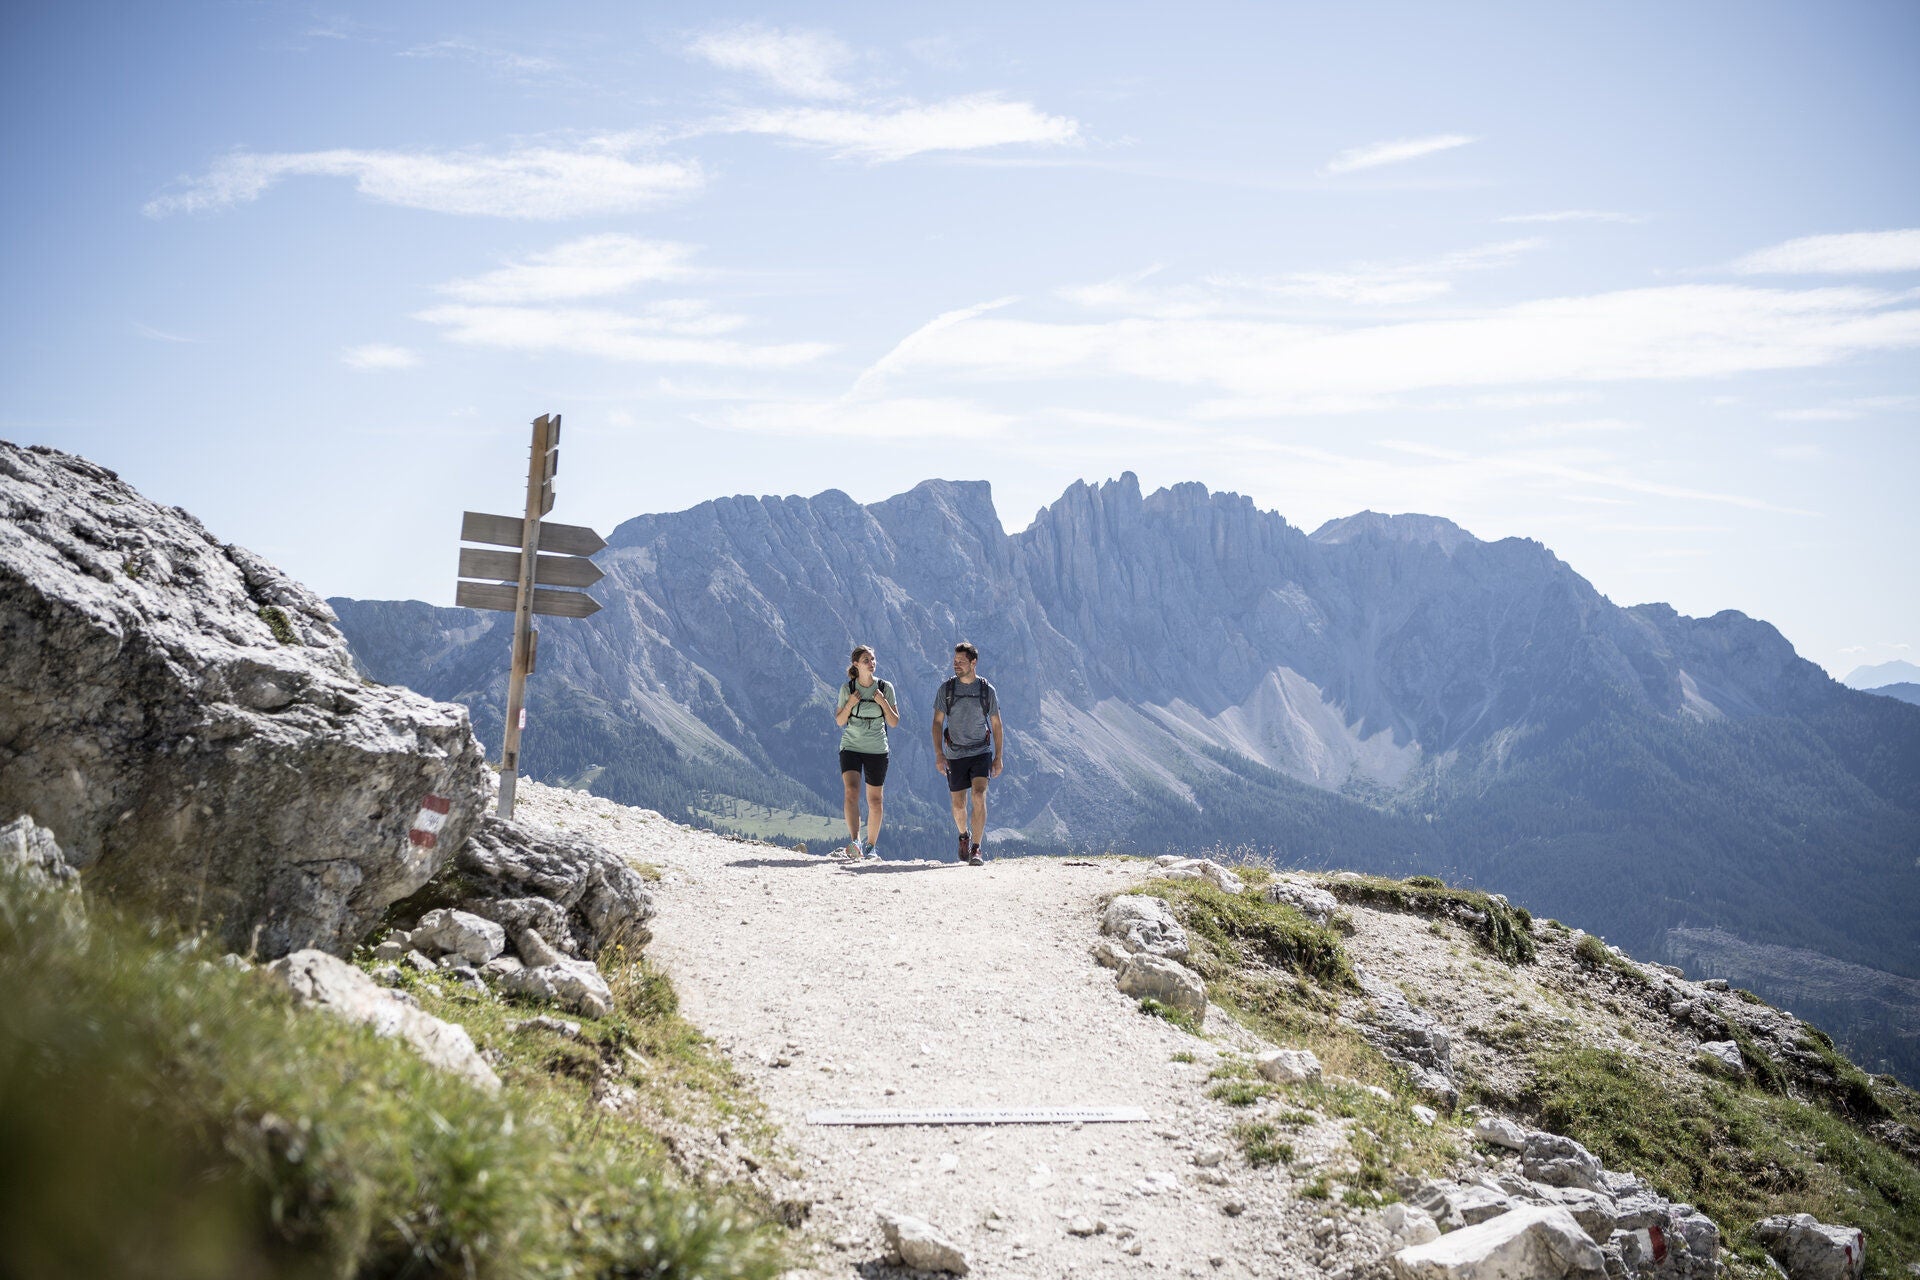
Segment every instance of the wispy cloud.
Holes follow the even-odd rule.
[[[410,58],[460,61],[505,78],[524,81],[551,75],[559,70],[559,64],[551,58],[525,54],[476,43],[463,38],[452,38],[405,49],[398,56]]]
[[[1426,260],[1398,263],[1362,263],[1343,271],[1298,273],[1266,278],[1218,276],[1208,278],[1211,284],[1251,290],[1276,298],[1309,299],[1375,305],[1400,305],[1432,299],[1452,290],[1453,277],[1470,272],[1507,267],[1548,243],[1543,239],[1529,238],[1477,247]]]
[[[1265,319],[1128,317],[1093,323],[1050,323],[995,311],[947,325],[894,356],[897,367],[1014,379],[1077,377],[1141,379],[1213,393],[1201,413],[1260,416],[1320,398],[1382,396],[1417,390],[1719,377],[1762,370],[1818,367],[1867,352],[1920,348],[1920,310],[1905,295],[1850,287],[1792,291],[1736,286],[1686,285],[1540,300],[1469,314],[1394,323],[1331,325]]]
[[[1424,137],[1380,142],[1350,149],[1335,156],[1324,168],[1328,174],[1342,174],[1407,161],[1470,144],[1479,140],[1473,136],[1458,134],[1444,134]]]
[[[702,34],[687,47],[689,52],[723,69],[755,74],[780,90],[797,97],[832,100],[851,98],[852,88],[840,79],[840,71],[852,61],[852,51],[838,39],[826,33],[778,29],[755,23],[746,23]]]
[[[703,302],[671,299],[651,305],[636,313],[604,309],[466,305],[446,305],[417,312],[414,318],[441,327],[447,340],[462,344],[531,353],[570,353],[629,363],[699,365],[744,368],[787,368],[812,362],[833,350],[828,344],[811,342],[757,345],[717,337],[746,326],[745,318],[711,311]]]
[[[645,240],[619,232],[575,239],[496,270],[440,286],[441,291],[465,302],[503,304],[543,301],[568,301],[621,294],[643,284],[681,280],[696,274],[690,263],[695,248],[684,244]]]
[[[341,355],[342,362],[351,368],[368,371],[383,371],[413,368],[420,364],[420,358],[417,353],[406,347],[383,344],[367,344],[347,349]]]
[[[1811,236],[1793,240],[1744,256],[1732,264],[1733,270],[1745,274],[1852,274],[1920,271],[1920,229],[1897,230]]]
[[[199,343],[201,339],[176,334],[149,326],[136,320],[132,325],[139,335],[150,340],[181,344]]]
[[[1590,222],[1636,224],[1648,222],[1645,216],[1619,212],[1592,210],[1562,210],[1557,211],[1501,216],[1494,221],[1505,224],[1547,224],[1577,222]]]
[[[747,109],[724,118],[713,126],[717,131],[768,135],[825,148],[838,156],[880,162],[895,161],[930,152],[968,151],[1016,144],[1065,145],[1080,141],[1080,123],[1069,117],[1046,114],[1027,102],[1009,100],[986,92],[928,104],[911,103],[870,109],[798,107]]]
[[[1584,467],[1540,455],[1524,453],[1478,455],[1414,442],[1382,440],[1383,447],[1453,465],[1469,467],[1485,476],[1534,477],[1685,501],[1723,505],[1777,514],[1808,516],[1818,514],[1804,509],[1783,506],[1748,496],[1650,480],[1621,470]]]
[[[218,159],[207,172],[148,202],[143,211],[150,217],[218,210],[254,200],[275,183],[292,176],[350,177],[363,195],[380,202],[443,213],[527,219],[562,219],[632,212],[700,190],[705,178],[693,161],[647,158],[632,135],[601,135],[570,146],[529,146],[500,154],[338,150],[292,153],[237,152]]]
[[[979,439],[1003,434],[1017,422],[1012,416],[960,400],[929,398],[904,398],[869,400],[841,398],[812,401],[779,401],[734,405],[693,416],[705,425],[765,434],[841,437],[924,441],[930,438]]]

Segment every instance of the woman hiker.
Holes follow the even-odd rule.
[[[839,758],[844,787],[844,811],[850,838],[844,854],[851,861],[880,857],[876,848],[883,821],[883,787],[889,762],[887,729],[900,723],[894,686],[876,676],[877,658],[870,646],[858,645],[852,651],[847,680],[841,687],[835,722],[844,728],[840,743]],[[864,775],[869,820],[866,839],[861,841],[859,825],[859,790]]]

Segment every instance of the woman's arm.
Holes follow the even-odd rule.
[[[836,726],[845,727],[852,712],[855,700],[848,693],[847,689],[843,686],[840,692],[842,700],[840,706],[835,715]]]
[[[897,727],[900,721],[900,717],[896,706],[889,694],[890,687],[883,687],[876,691],[878,701],[882,708],[888,728]]]

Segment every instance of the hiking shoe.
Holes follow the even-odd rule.
[[[860,840],[856,836],[847,845],[844,852],[846,860],[850,862],[857,862],[862,860],[864,856],[864,848]]]
[[[983,859],[984,855],[982,845],[975,842],[970,845],[970,859],[977,861]]]
[[[966,860],[969,866],[984,866],[984,859],[976,848]]]
[[[968,836],[964,833],[959,833],[958,841],[957,861],[964,863],[969,861],[971,856],[970,842]]]

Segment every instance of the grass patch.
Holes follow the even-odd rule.
[[[1447,887],[1437,876],[1416,876],[1399,881],[1377,876],[1345,876],[1323,882],[1325,888],[1342,901],[1429,915],[1445,915],[1469,926],[1479,944],[1508,964],[1532,963],[1538,949],[1532,936],[1532,916],[1526,909],[1509,906],[1480,891]]]
[[[1383,1099],[1358,1084],[1340,1081],[1295,1086],[1294,1098],[1326,1115],[1352,1120],[1348,1142],[1358,1168],[1351,1176],[1342,1175],[1349,1187],[1366,1193],[1372,1204],[1397,1198],[1392,1188],[1396,1175],[1428,1176],[1440,1172],[1459,1156],[1458,1145],[1446,1129],[1421,1123],[1413,1114],[1406,1094]]]
[[[1236,1126],[1232,1131],[1236,1141],[1250,1164],[1257,1168],[1292,1162],[1295,1152],[1290,1143],[1282,1139],[1277,1125],[1266,1121],[1251,1121]]]
[[[290,646],[299,644],[299,639],[284,611],[277,606],[267,605],[258,610],[258,615],[269,628],[276,642],[284,646]]]
[[[1200,1034],[1200,1024],[1191,1013],[1146,996],[1139,1001],[1139,1009],[1144,1014],[1160,1018],[1196,1036]]]
[[[428,1067],[403,1045],[317,1012],[300,1010],[264,975],[208,963],[199,939],[127,922],[96,900],[79,926],[55,896],[0,877],[0,1109],[0,1275],[138,1275],[156,1280],[209,1276],[487,1278],[533,1276],[772,1278],[782,1267],[776,1230],[714,1188],[691,1187],[662,1156],[660,1139],[640,1123],[591,1104],[583,1049],[538,1032],[515,1035],[486,1020],[506,1009],[421,982],[422,1003],[460,1012],[480,1043],[501,1052],[504,1089],[491,1096]],[[601,1061],[630,1047],[684,1064],[697,1054],[678,1025],[664,981],[629,966],[615,1015],[591,1024],[584,1051]]]
[[[1172,1053],[1170,1061],[1181,1063],[1191,1064],[1197,1061],[1196,1055],[1188,1051],[1183,1050]]]
[[[1736,1274],[1766,1275],[1763,1253],[1751,1234],[1751,1223],[1769,1214],[1798,1212],[1862,1228],[1875,1245],[1868,1252],[1867,1276],[1895,1280],[1899,1260],[1920,1255],[1920,1169],[1822,1106],[1767,1092],[1761,1087],[1714,1080],[1663,1077],[1611,1050],[1563,1045],[1543,1050],[1535,1058],[1536,1079],[1524,1102],[1544,1127],[1580,1140],[1611,1168],[1633,1171],[1673,1200],[1693,1202],[1719,1223],[1737,1259]]]
[[[1293,906],[1268,900],[1254,888],[1230,895],[1202,880],[1156,880],[1138,891],[1166,899],[1187,930],[1194,945],[1190,962],[1204,978],[1215,978],[1250,965],[1280,970],[1334,989],[1358,989],[1352,968],[1339,937],[1332,930],[1314,925]]]

